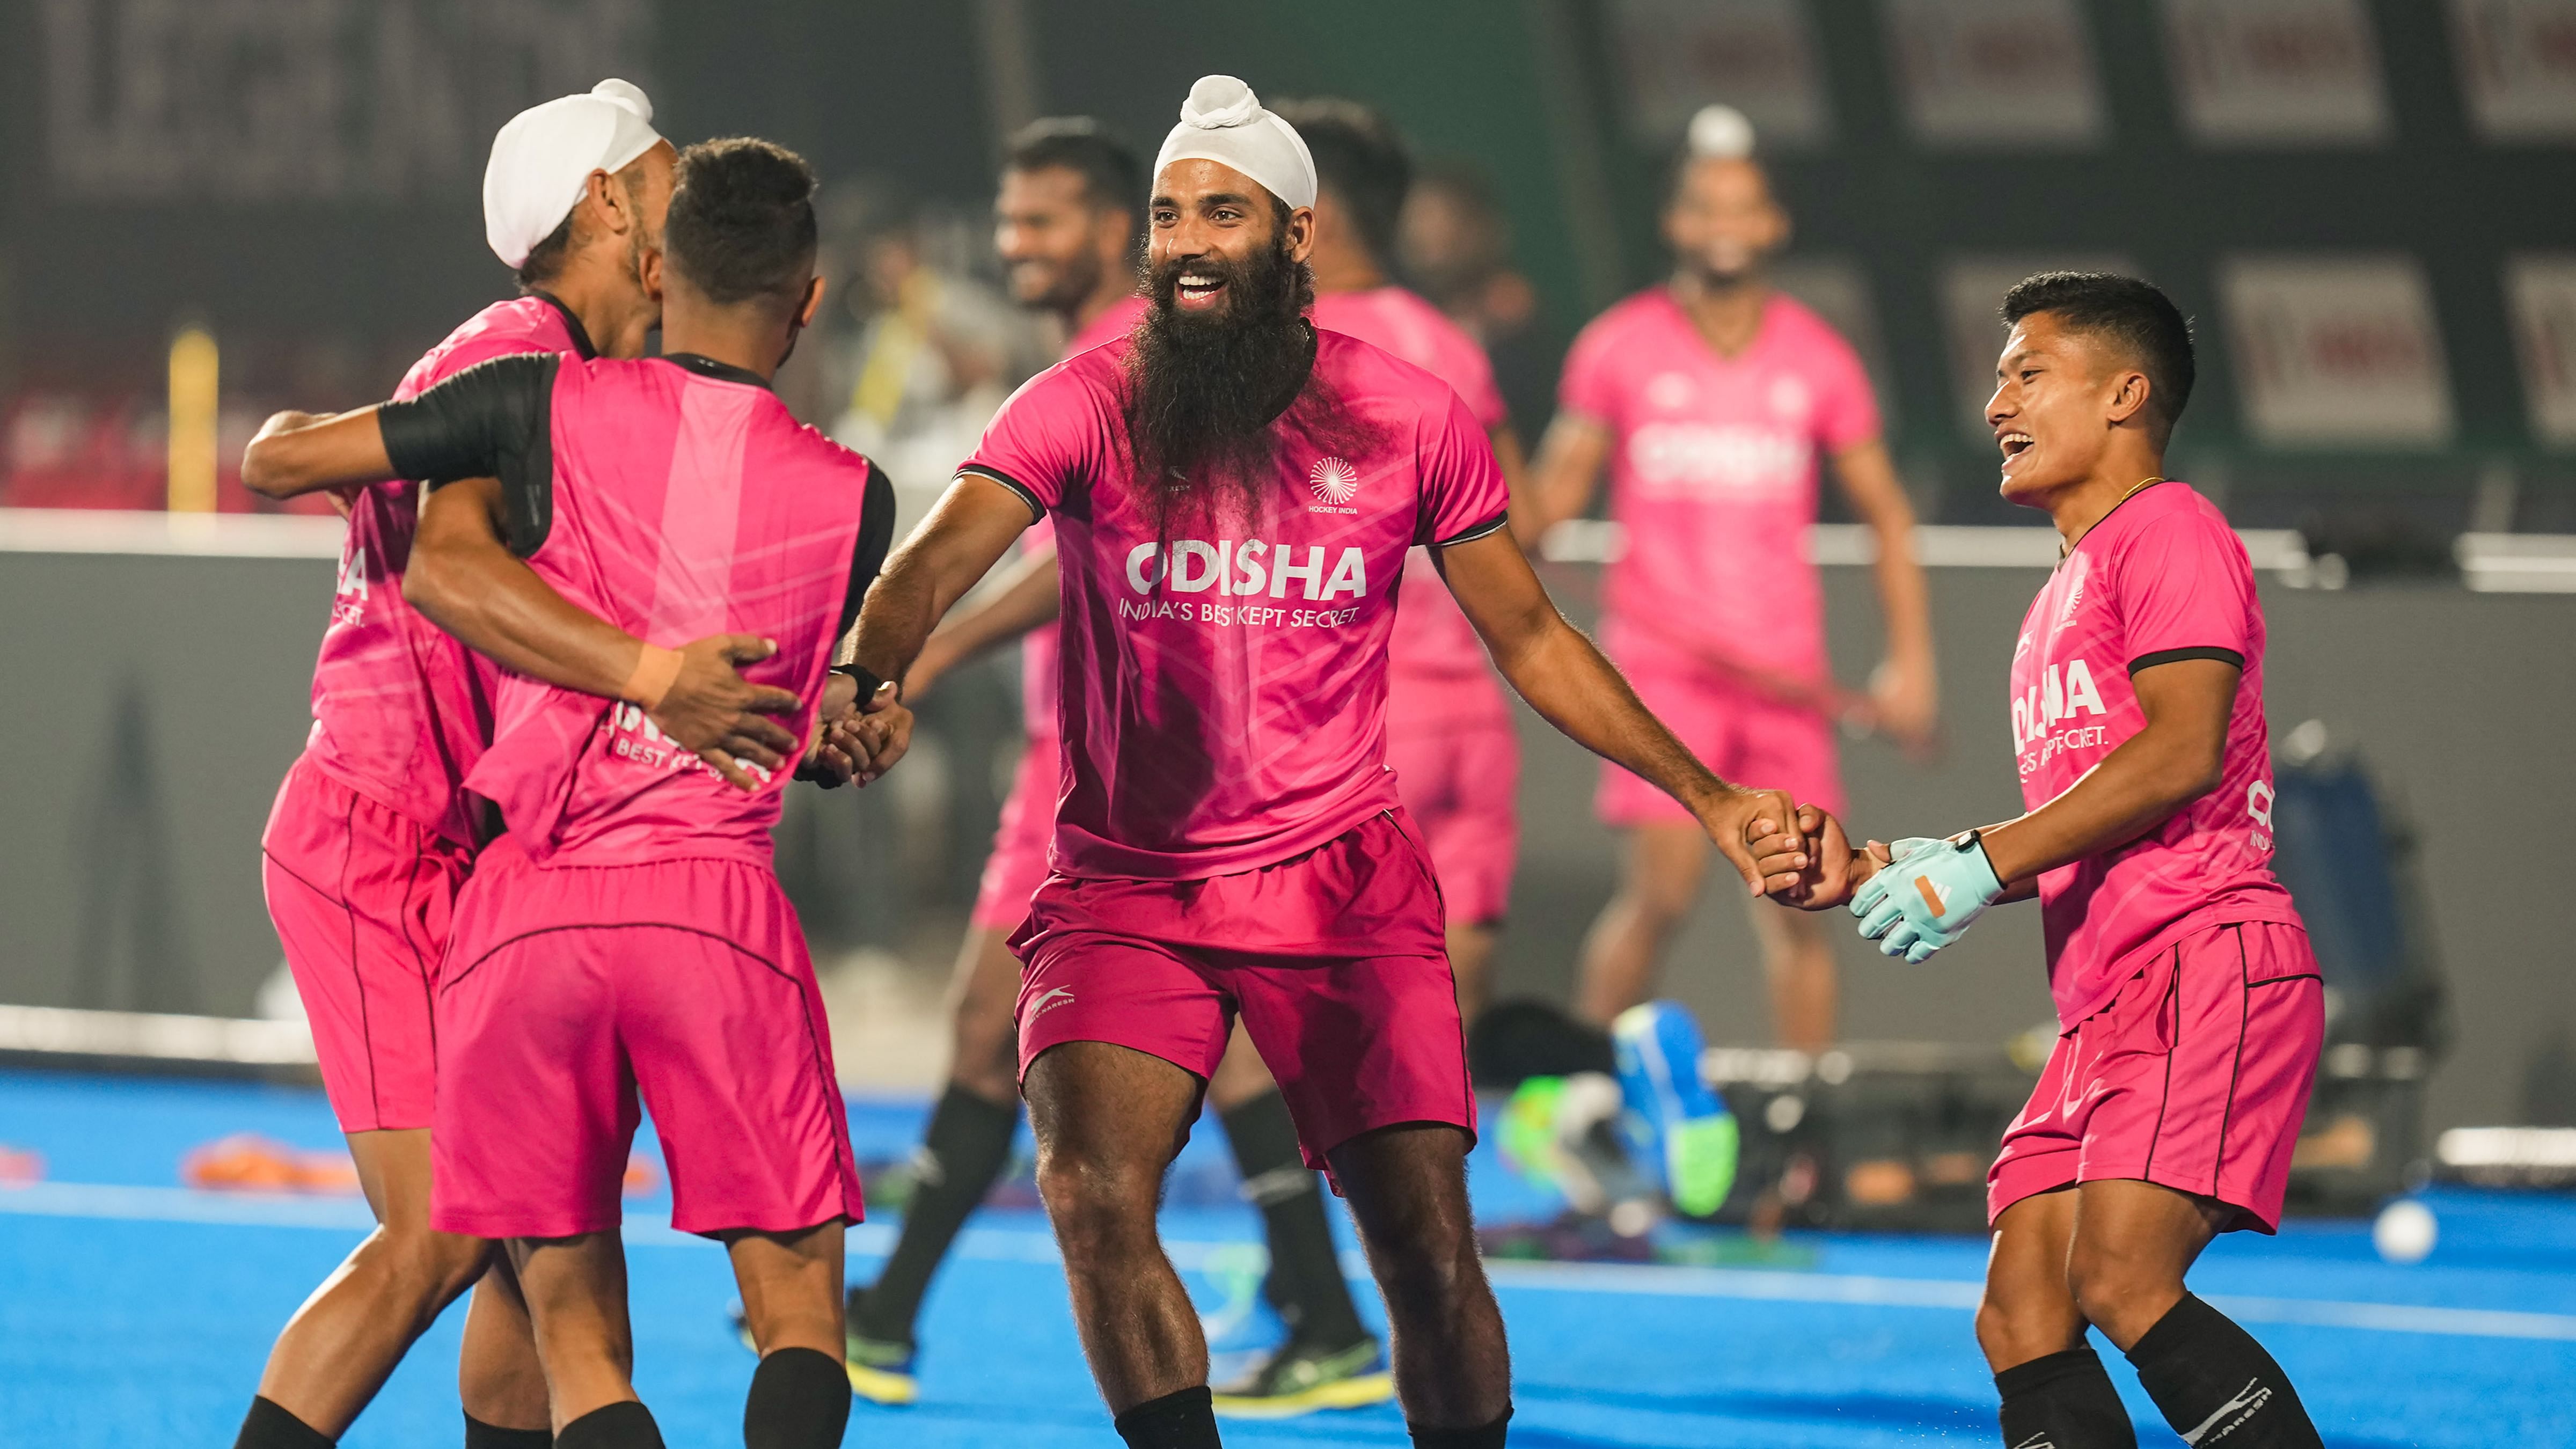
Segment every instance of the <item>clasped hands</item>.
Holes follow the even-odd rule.
[[[1810,911],[1846,906],[1859,922],[1860,935],[1877,943],[1883,954],[1919,964],[1957,940],[2005,891],[1975,831],[1948,839],[1910,838],[1888,843],[1871,840],[1855,849],[1837,819],[1814,805],[1797,806],[1794,821],[1757,817],[1747,828],[1747,844],[1769,897],[1782,904]]]

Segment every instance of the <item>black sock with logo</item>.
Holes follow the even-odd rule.
[[[2189,1443],[2213,1449],[2320,1449],[2323,1441],[2282,1369],[2251,1335],[2198,1297],[2188,1293],[2127,1352],[2141,1382],[2171,1427]]]
[[[898,1241],[873,1285],[851,1296],[851,1330],[865,1338],[910,1344],[920,1305],[934,1273],[966,1220],[981,1204],[1008,1165],[1018,1118],[1017,1103],[996,1104],[952,1082],[935,1108],[914,1162],[916,1177]]]
[[[1200,1384],[1137,1405],[1114,1417],[1114,1428],[1129,1449],[1222,1449],[1209,1388]]]
[[[2002,1438],[2008,1449],[2136,1449],[2138,1441],[2129,1415],[2095,1350],[2088,1344],[2011,1367],[1993,1376],[2001,1399]]]
[[[1280,1094],[1275,1089],[1220,1114],[1242,1177],[1241,1194],[1263,1214],[1271,1261],[1265,1291],[1298,1342],[1335,1349],[1355,1343],[1366,1335],[1341,1269],[1322,1199],[1319,1175],[1304,1164],[1294,1123]]]
[[[256,1396],[237,1435],[236,1449],[330,1449],[335,1440],[306,1424],[291,1412],[268,1398]]]

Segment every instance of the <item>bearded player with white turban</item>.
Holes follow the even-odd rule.
[[[1094,1376],[1128,1445],[1199,1449],[1219,1443],[1199,1320],[1155,1233],[1158,1192],[1239,1016],[1285,1096],[1309,1165],[1328,1170],[1349,1201],[1387,1307],[1397,1392],[1417,1446],[1484,1449],[1503,1444],[1511,1408],[1504,1328],[1478,1257],[1463,1171],[1476,1124],[1437,884],[1383,759],[1388,643],[1408,550],[1424,545],[1508,682],[1560,730],[1681,798],[1760,893],[1744,830],[1756,819],[1791,820],[1787,797],[1730,787],[1699,765],[1556,610],[1508,533],[1507,490],[1485,430],[1446,383],[1374,346],[1308,323],[1317,174],[1303,140],[1233,76],[1199,80],[1159,155],[1148,204],[1148,313],[1129,336],[1070,358],[1024,386],[997,415],[954,483],[869,592],[849,657],[860,674],[901,681],[934,623],[1040,516],[1053,516],[1058,546],[1063,785],[1048,876],[1011,943],[1026,968],[1018,1004],[1021,1084],[1038,1144],[1038,1179],[1065,1262],[1074,1313]]]
[[[335,599],[316,668],[310,741],[283,784],[262,841],[267,902],[311,1025],[323,1082],[380,1225],[296,1313],[275,1345],[236,1443],[243,1449],[321,1449],[339,1439],[437,1314],[479,1280],[464,1336],[460,1381],[468,1449],[541,1449],[552,1442],[548,1399],[515,1283],[491,1243],[430,1230],[431,986],[453,902],[478,844],[477,819],[459,782],[483,749],[484,665],[406,604],[402,585],[419,521],[419,486],[398,480],[341,497],[350,519]],[[636,86],[616,79],[521,112],[496,136],[483,188],[487,241],[517,276],[522,295],[484,308],[413,365],[395,396],[405,398],[487,359],[531,351],[638,357],[661,312],[655,267],[676,152],[651,128],[652,105]],[[772,766],[793,737],[746,707],[794,708],[794,695],[745,685],[730,660],[761,657],[760,641],[728,636],[660,650],[574,608],[523,567],[474,581],[485,607],[512,620],[525,655],[500,662],[574,690],[629,699],[710,764],[738,777],[737,757]],[[271,420],[263,434],[307,420],[289,412]]]

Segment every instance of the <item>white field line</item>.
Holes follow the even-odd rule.
[[[1487,1269],[1498,1286],[1518,1290],[1969,1311],[1979,1302],[1979,1284],[1969,1281],[1768,1270],[1496,1260]],[[42,1183],[0,1190],[0,1215],[363,1231],[374,1222],[363,1202],[355,1198],[198,1191],[186,1188],[69,1183]],[[2242,1321],[2352,1330],[2576,1343],[2576,1315],[2361,1302],[2228,1295],[2212,1297],[2211,1302]],[[962,1234],[958,1251],[968,1259],[1046,1264],[1058,1261],[1051,1234],[1031,1230],[975,1227]],[[1177,1268],[1195,1272],[1244,1252],[1245,1243],[1177,1239],[1165,1245]],[[648,1247],[704,1245],[708,1240],[657,1223],[630,1221],[623,1230],[627,1244]],[[854,1256],[880,1256],[892,1248],[895,1228],[873,1222],[851,1228],[847,1250]],[[1366,1264],[1355,1254],[1345,1254],[1344,1269],[1355,1281],[1366,1281]]]

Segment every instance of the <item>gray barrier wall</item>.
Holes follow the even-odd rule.
[[[303,740],[309,671],[333,575],[324,559],[0,553],[0,985],[0,1001],[245,1015],[279,954],[261,907],[256,840],[275,786]],[[2392,799],[2419,823],[2433,926],[2453,990],[2454,1044],[2432,1094],[2434,1124],[2519,1119],[2535,1064],[2576,1033],[2576,956],[2563,943],[2556,828],[2576,803],[2576,776],[2557,730],[2576,709],[2576,596],[2479,594],[2435,585],[2307,593],[2267,584],[2270,702],[2276,734],[2314,717],[2371,761]],[[1844,763],[1857,827],[1884,835],[1956,830],[2016,812],[2003,693],[2010,643],[2039,571],[1997,567],[1936,569],[1932,582],[1949,730],[1944,758],[1919,768],[1874,741],[1850,746]],[[834,903],[843,935],[900,942],[906,920],[959,899],[994,797],[972,762],[991,758],[1004,696],[958,688],[940,726],[956,787],[932,857],[874,837],[922,816],[888,797],[818,796],[801,810],[797,846],[855,878]],[[1561,992],[1581,933],[1609,891],[1615,842],[1591,819],[1592,761],[1524,713],[1523,859],[1502,962],[1503,990]],[[1932,966],[1901,968],[1844,939],[1848,1035],[1991,1043],[2048,1018],[2034,911],[2005,909]],[[1716,1040],[1762,1040],[1768,1029],[1741,905],[1714,886],[1674,953],[1667,988],[1702,1011]],[[1827,569],[1835,653],[1845,679],[1865,677],[1878,624],[1866,569]],[[1551,564],[1550,580],[1577,618],[1588,618],[1595,570]]]

